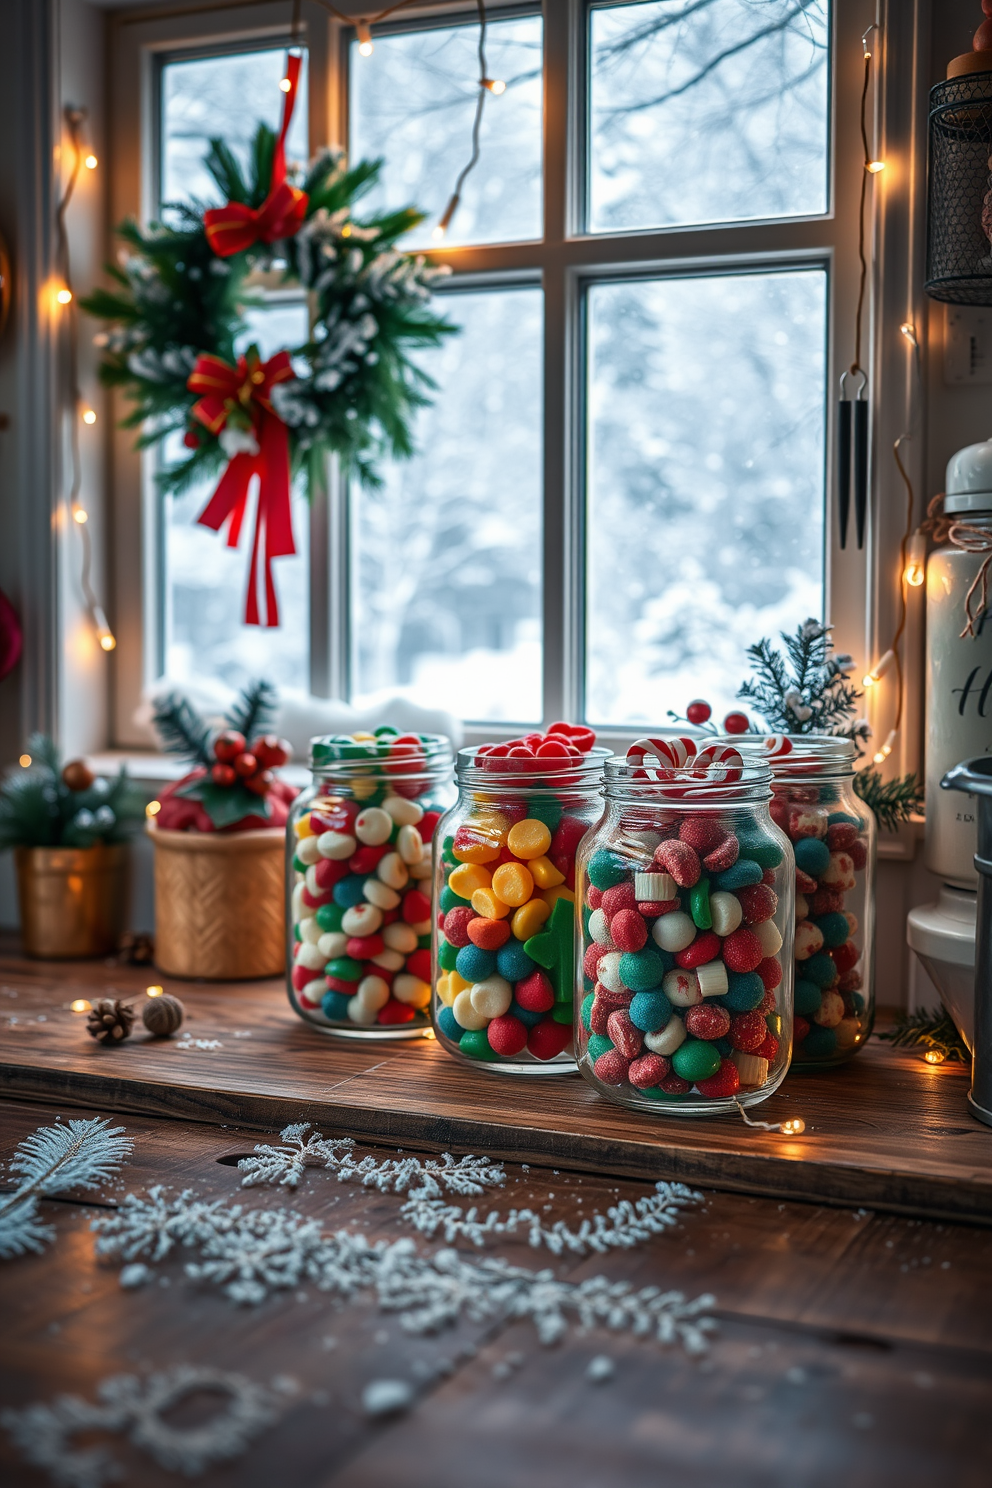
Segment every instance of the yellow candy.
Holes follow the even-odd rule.
[[[499,866],[495,871],[492,878],[492,890],[503,903],[515,908],[525,905],[531,898],[534,888],[534,879],[526,867],[520,863],[507,863]]]
[[[549,889],[565,882],[565,877],[545,855],[529,861],[528,868],[534,882],[539,889]]]
[[[376,734],[368,732],[355,732],[350,736],[353,742],[377,742]]]
[[[359,801],[364,800],[374,795],[379,788],[377,782],[373,779],[364,780],[360,778],[355,778],[351,783],[351,789],[353,797]]]
[[[538,819],[526,819],[513,825],[508,833],[507,845],[514,856],[524,860],[536,859],[547,853],[552,841],[552,835],[547,825]]]
[[[478,915],[488,919],[497,920],[505,918],[510,912],[511,906],[501,901],[491,889],[482,888],[475,891],[471,897],[471,905]]]
[[[451,1006],[454,1000],[454,994],[451,989],[450,983],[449,974],[443,974],[438,977],[436,984],[436,990],[439,1000],[446,1006]]]
[[[551,906],[542,898],[535,898],[514,913],[511,923],[512,933],[517,940],[525,941],[538,932],[551,914]]]
[[[464,978],[454,968],[448,975],[448,980],[453,1000],[458,993],[468,988],[473,984]]]
[[[309,836],[316,835],[313,830],[310,824],[310,813],[308,812],[298,819],[295,824],[294,828],[297,838],[303,838]]]
[[[509,827],[509,820],[503,813],[495,810],[476,810],[465,825],[479,829],[481,834],[493,840],[499,840],[501,845],[505,843]]]
[[[452,848],[453,855],[459,862],[473,864],[483,864],[492,862],[499,858],[502,845],[500,841],[480,832],[477,840],[464,843],[459,843]]]
[[[574,892],[560,885],[539,891],[541,897],[551,909],[559,899],[565,899],[569,902],[574,904],[575,900]]]
[[[491,887],[492,875],[482,864],[463,863],[452,871],[447,884],[456,895],[469,901],[474,890]]]

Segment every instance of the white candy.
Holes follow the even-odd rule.
[[[700,966],[695,970],[700,990],[703,997],[722,996],[728,992],[729,985],[726,965],[720,960],[715,960]]]
[[[634,888],[635,898],[638,903],[649,902],[663,902],[675,899],[679,892],[674,880],[666,873],[639,873],[634,874]]]
[[[395,997],[400,1001],[419,1009],[427,1006],[430,1000],[431,992],[430,984],[411,974],[401,974],[394,978],[392,990]]]
[[[660,948],[674,953],[684,949],[692,942],[696,934],[696,926],[689,915],[681,911],[674,911],[658,918],[652,926],[651,934],[655,942]]]
[[[396,890],[402,889],[407,883],[409,879],[408,869],[397,852],[390,852],[383,857],[378,866],[377,871],[378,878],[389,887]]]
[[[469,989],[471,1004],[477,1014],[488,1020],[501,1016],[507,1012],[512,1000],[512,988],[510,982],[498,975],[494,975],[475,984]]]
[[[410,927],[419,938],[432,933],[433,924],[432,919],[428,918],[422,921],[412,923]]]
[[[795,920],[798,922],[805,919],[809,916],[809,904],[807,898],[800,893],[797,893],[795,901]]]
[[[320,835],[317,839],[317,845],[320,856],[334,860],[344,860],[352,857],[357,848],[356,838],[349,834],[332,831],[328,831]]]
[[[293,890],[291,904],[291,916],[294,923],[301,922],[315,915],[315,909],[304,904],[302,896],[306,888],[305,881],[296,884]]]
[[[394,826],[392,817],[385,811],[377,807],[370,807],[362,811],[355,820],[354,827],[356,835],[363,844],[373,846],[381,845],[389,840]]]
[[[757,1055],[734,1050],[730,1057],[737,1067],[741,1086],[760,1086],[764,1084],[767,1078],[768,1070],[768,1061],[764,1058]]]
[[[856,916],[850,912],[846,911],[844,912],[848,927],[848,931],[849,937],[853,937],[856,933],[859,926],[859,922]]]
[[[368,877],[365,881],[363,890],[366,900],[381,910],[386,911],[396,908],[400,903],[400,895],[394,890],[376,878]]]
[[[368,1026],[374,1023],[377,1014],[390,998],[390,985],[381,977],[370,975],[361,980],[354,995],[349,1000],[347,1011],[348,1018],[355,1023]]]
[[[596,974],[599,981],[605,988],[615,993],[623,993],[628,990],[621,979],[619,969],[621,958],[621,953],[613,951],[608,953],[601,957],[597,965]]]
[[[394,972],[401,970],[405,963],[405,956],[400,952],[390,948],[386,948],[371,959],[372,963],[384,970]]]
[[[608,946],[612,946],[613,942],[609,932],[608,918],[600,907],[590,914],[589,925],[589,933],[595,942]]]
[[[675,969],[666,973],[662,982],[662,990],[673,1006],[688,1007],[701,1003],[703,997],[697,972],[691,969]]]
[[[348,936],[341,932],[327,932],[322,934],[317,944],[318,948],[326,961],[346,955]]]
[[[317,882],[315,865],[312,865],[307,868],[304,879],[304,883],[307,890],[312,896],[316,897],[321,895],[322,891]]]
[[[829,864],[820,877],[820,884],[844,892],[852,891],[856,885],[856,878],[853,860],[848,853],[841,851],[831,852]]]
[[[327,984],[323,976],[307,983],[297,995],[301,1005],[311,1010],[320,1008],[323,997],[327,991]]]
[[[813,1014],[813,1021],[820,1026],[828,1028],[837,1028],[844,1017],[844,1008],[843,999],[840,994],[832,990],[823,991],[821,1005],[817,1012]]]
[[[390,796],[383,801],[382,808],[398,826],[415,825],[420,822],[424,814],[422,807],[416,802],[401,796]]]
[[[300,937],[302,941],[313,944],[317,944],[321,937],[322,931],[315,917],[312,916],[300,922]]]
[[[369,903],[355,905],[345,910],[342,916],[342,930],[349,936],[367,937],[376,934],[382,923],[382,910]]]
[[[709,904],[713,931],[721,937],[726,937],[740,926],[743,914],[741,903],[735,895],[726,891],[717,891],[710,895]]]
[[[328,958],[323,955],[318,945],[305,942],[301,942],[297,947],[295,955],[295,963],[309,970],[322,971]]]
[[[424,844],[419,832],[414,825],[403,825],[398,833],[396,846],[400,856],[405,864],[412,865],[419,863],[424,855]]]
[[[433,871],[431,857],[425,846],[425,850],[423,855],[419,862],[409,865],[409,870],[411,879],[416,880],[423,880],[431,877]]]
[[[763,955],[769,957],[776,955],[783,945],[783,938],[773,920],[769,919],[752,927],[762,947]]]
[[[295,856],[306,865],[314,864],[320,856],[318,841],[318,837],[312,835],[301,839],[296,843]]]
[[[476,1010],[473,1004],[471,994],[474,988],[468,988],[462,990],[456,997],[452,1006],[452,1012],[456,1021],[463,1029],[474,1031],[485,1028],[490,1020],[488,1016]]]
[[[417,948],[418,936],[411,925],[398,921],[386,926],[383,931],[383,939],[387,947],[405,954],[409,954]]]
[[[794,956],[796,961],[804,961],[822,949],[823,943],[823,936],[819,927],[807,919],[796,926],[795,935]]]
[[[682,1019],[673,1014],[667,1025],[659,1031],[645,1034],[644,1039],[644,1044],[651,1052],[662,1055],[670,1055],[683,1043],[686,1037],[686,1031]]]

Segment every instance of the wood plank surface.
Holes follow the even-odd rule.
[[[283,1376],[297,1387],[285,1414],[232,1463],[212,1468],[199,1481],[209,1488],[465,1488],[561,1488],[627,1488],[726,1483],[742,1488],[930,1488],[933,1483],[985,1488],[987,1424],[992,1414],[992,1237],[987,1229],[711,1191],[676,1227],[630,1251],[558,1260],[502,1240],[492,1253],[575,1280],[591,1276],[715,1295],[719,1331],[702,1361],[603,1331],[573,1332],[557,1348],[542,1348],[529,1324],[463,1324],[430,1337],[412,1336],[365,1302],[343,1305],[312,1289],[274,1296],[258,1308],[239,1308],[182,1275],[182,1252],[158,1266],[159,1282],[134,1292],[120,1289],[117,1265],[96,1262],[88,1223],[99,1209],[91,1202],[49,1202],[43,1207],[58,1236],[46,1253],[0,1264],[0,1404],[18,1407],[68,1391],[93,1399],[98,1381],[121,1371],[143,1373],[191,1362],[239,1371],[262,1383]],[[283,1204],[333,1225],[397,1239],[401,1198],[338,1183],[325,1171],[308,1170],[297,1193],[242,1188],[231,1160],[261,1139],[257,1130],[124,1115],[136,1151],[119,1179],[96,1197],[101,1207],[155,1183],[261,1207]],[[529,1204],[566,1221],[643,1193],[643,1183],[511,1164],[505,1188],[480,1201],[482,1208]],[[417,1393],[411,1411],[390,1421],[372,1422],[360,1407],[363,1386],[383,1377],[407,1380]],[[0,1160],[38,1124],[56,1119],[56,1107],[0,1103]],[[164,1488],[183,1480],[114,1437],[125,1485]],[[11,1488],[40,1488],[51,1480],[23,1462],[0,1431],[0,1478]],[[596,1386],[585,1376],[590,1359],[606,1354],[616,1367],[613,1379]]]
[[[0,963],[0,1090],[11,1097],[273,1129],[292,1120],[311,1119],[334,1133],[425,1148],[484,1149],[497,1156],[637,1178],[670,1178],[732,1190],[992,1224],[992,1132],[967,1113],[968,1075],[957,1065],[932,1068],[873,1039],[850,1065],[832,1072],[790,1075],[779,1092],[751,1114],[770,1121],[802,1116],[807,1132],[795,1140],[746,1128],[736,1116],[697,1119],[633,1112],[605,1100],[578,1076],[515,1079],[489,1066],[466,1068],[429,1039],[400,1043],[369,1043],[325,1037],[302,1023],[291,1011],[280,982],[213,985],[155,979],[182,998],[189,1014],[180,1038],[154,1041],[142,1031],[112,1050],[92,1043],[70,1001],[104,995],[142,996],[149,972],[91,963],[41,963],[6,954]]]

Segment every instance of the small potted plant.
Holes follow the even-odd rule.
[[[144,820],[143,798],[123,768],[114,780],[96,776],[81,758],[62,765],[58,748],[48,736],[33,735],[21,764],[0,786],[0,848],[14,848],[23,948],[29,956],[51,959],[104,956],[116,949],[125,925],[127,902],[127,842]]]
[[[148,829],[155,847],[156,963],[166,974],[189,978],[235,980],[275,975],[283,971],[285,947],[284,841],[288,807],[298,792],[273,774],[291,755],[290,745],[265,731],[275,711],[276,693],[271,684],[262,681],[250,684],[225,716],[226,728],[214,731],[185,698],[173,693],[156,704],[153,717],[163,748],[186,758],[192,767],[183,778],[166,788],[150,810]]]

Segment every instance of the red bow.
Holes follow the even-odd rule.
[[[202,395],[192,409],[193,416],[215,435],[227,426],[230,415],[238,410],[249,420],[258,447],[255,453],[240,451],[232,456],[213,494],[196,521],[216,531],[230,517],[227,546],[237,547],[252,476],[259,475],[258,501],[244,623],[260,625],[257,591],[257,564],[263,536],[267,627],[279,625],[278,606],[271,566],[273,558],[295,554],[290,499],[291,477],[287,427],[273,407],[270,396],[273,386],[294,377],[288,352],[282,351],[263,364],[254,349],[234,366],[211,354],[200,354],[186,387]]]
[[[269,243],[295,235],[303,223],[308,201],[307,194],[289,184],[286,179],[285,140],[294,109],[302,58],[296,54],[287,57],[286,76],[289,86],[285,94],[282,123],[274,151],[270,191],[262,205],[256,209],[241,202],[230,202],[223,207],[204,212],[204,226],[209,245],[218,256],[225,257],[244,251],[258,241]]]

